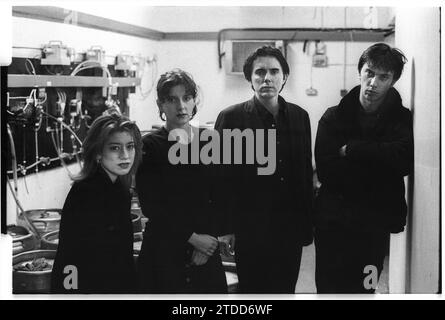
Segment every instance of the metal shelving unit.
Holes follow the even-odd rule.
[[[109,81],[107,77],[83,76],[46,75],[33,75],[9,74],[7,78],[7,86],[10,88],[24,88],[47,87],[109,87]],[[119,77],[114,77],[111,84],[115,87],[135,87],[141,83],[141,78]]]

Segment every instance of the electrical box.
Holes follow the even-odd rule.
[[[71,57],[74,57],[74,49],[68,47],[63,45],[61,41],[55,40],[57,41],[50,41],[49,44],[45,45],[42,50],[44,56],[41,60],[42,65],[71,65]]]
[[[312,63],[313,67],[327,67],[328,65],[328,58],[326,54],[326,45],[322,42],[317,42],[316,45],[316,50],[313,56],[313,58]]]
[[[326,55],[322,54],[315,54],[313,57],[313,63],[312,63],[314,67],[320,67],[318,68],[327,67],[328,65],[328,59]]]
[[[136,68],[134,66],[133,68],[134,60],[134,59],[132,55],[126,53],[122,53],[116,56],[115,70],[132,71]]]
[[[237,74],[242,75],[243,73],[243,66],[245,61],[249,55],[259,48],[267,45],[278,48],[282,51],[284,56],[284,48],[283,41],[267,40],[262,41],[258,40],[244,40],[240,41],[236,40],[230,41],[224,41],[225,55],[225,66],[226,74],[235,75]]]
[[[105,52],[102,48],[101,46],[92,46],[86,53],[86,60],[90,61],[94,61],[100,63],[101,66],[106,67],[107,67],[107,63],[105,57]]]

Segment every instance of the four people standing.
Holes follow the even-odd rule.
[[[290,71],[288,63],[279,49],[265,46],[252,53],[244,63],[243,73],[255,93],[250,100],[226,108],[218,116],[214,127],[221,138],[228,129],[244,142],[240,150],[230,149],[232,161],[209,164],[202,161],[182,163],[172,161],[172,146],[183,143],[188,161],[209,142],[200,140],[202,129],[193,127],[190,122],[197,112],[198,88],[190,75],[178,68],[163,74],[157,84],[157,104],[161,119],[166,121],[165,126],[143,137],[143,160],[136,174],[136,187],[143,214],[149,218],[137,264],[138,278],[136,282],[131,258],[128,190],[124,190],[115,181],[135,170],[139,161],[139,131],[124,118],[99,118],[92,127],[85,143],[85,165],[81,180],[74,184],[65,204],[61,227],[59,251],[53,273],[54,292],[64,292],[62,270],[66,263],[78,263],[80,270],[82,292],[134,292],[136,285],[141,293],[227,293],[227,286],[220,253],[227,253],[227,248],[234,250],[240,293],[294,293],[298,277],[303,246],[311,244],[315,227],[316,267],[316,284],[318,293],[373,293],[376,282],[366,282],[367,272],[374,272],[377,279],[382,270],[390,233],[402,232],[407,211],[403,178],[413,171],[413,140],[412,117],[410,111],[402,106],[401,97],[393,86],[400,76],[406,59],[400,51],[380,42],[368,48],[361,56],[358,65],[360,84],[349,92],[337,106],[328,109],[319,122],[315,147],[316,170],[321,184],[313,206],[313,175],[309,113],[297,105],[286,101],[280,94],[286,84]],[[103,254],[82,255],[73,239],[73,228],[78,228],[83,240],[94,239],[103,250]],[[271,172],[258,174],[265,163],[258,160],[248,162],[256,148],[261,148],[273,159]],[[104,202],[91,199],[89,203],[98,205],[96,209],[81,206],[85,203],[77,194],[87,197],[98,192],[112,200]],[[85,228],[80,228],[80,211],[88,211],[92,222]],[[99,277],[96,264],[103,262],[111,268]],[[104,283],[112,275],[119,276],[114,285]],[[237,157],[244,159],[241,165],[232,160]],[[108,221],[103,225],[96,219]]]

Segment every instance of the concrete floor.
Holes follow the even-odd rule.
[[[311,294],[316,293],[315,278],[315,247],[313,243],[309,246],[303,247],[302,257],[300,267],[299,277],[297,283],[295,293],[302,293]]]
[[[312,294],[316,293],[315,278],[315,247],[313,243],[311,245],[303,248],[302,257],[299,276],[295,292],[298,293]],[[389,293],[388,286],[388,265],[389,257],[387,256],[384,262],[384,268],[380,277],[377,290],[375,291],[378,293]]]

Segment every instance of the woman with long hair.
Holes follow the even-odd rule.
[[[59,243],[52,274],[52,293],[135,293],[136,277],[133,255],[133,234],[130,210],[131,200],[129,189],[131,178],[137,168],[141,158],[141,134],[135,123],[123,116],[116,114],[107,114],[99,117],[94,121],[83,144],[83,167],[67,196],[63,209],[59,235]]]

